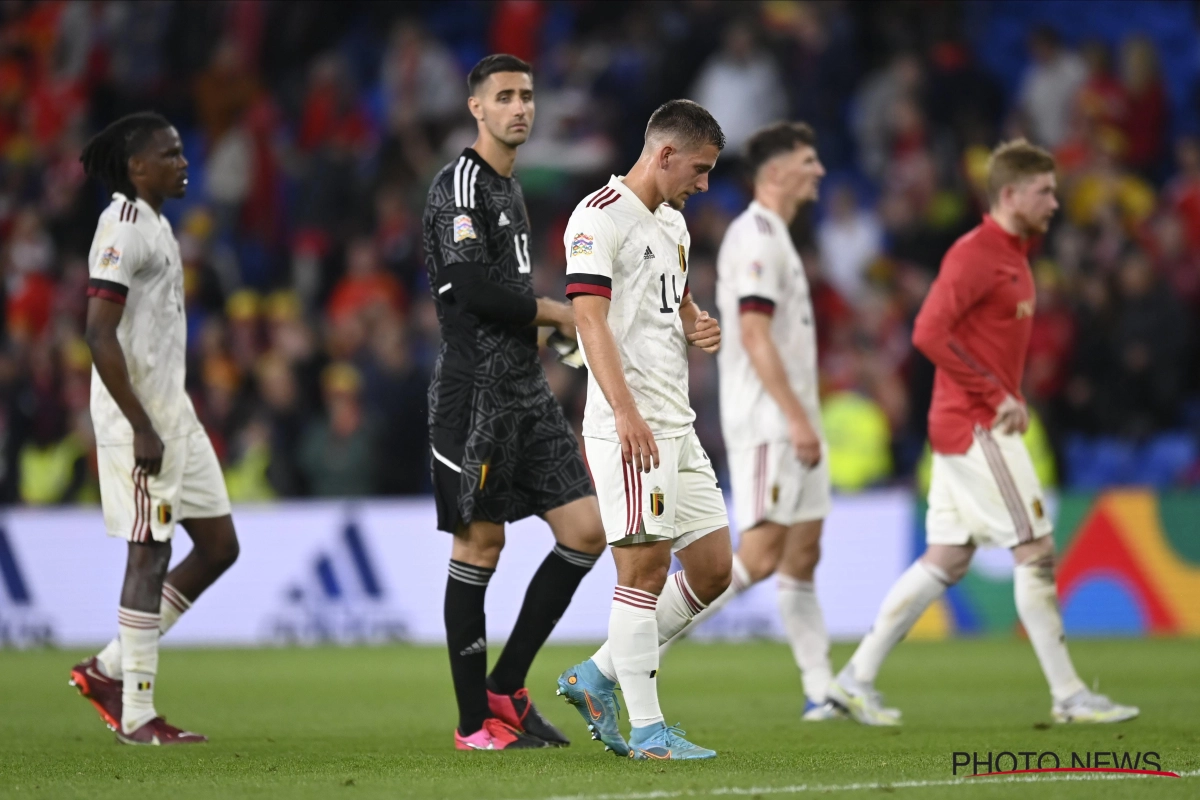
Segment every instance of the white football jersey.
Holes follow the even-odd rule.
[[[109,207],[101,215],[88,258],[89,274],[88,297],[97,296],[125,306],[116,335],[123,351],[132,387],[162,440],[183,436],[202,429],[185,389],[186,324],[182,263],[177,242],[165,217],[161,217],[143,200],[132,201],[116,192]],[[132,444],[134,431],[93,366],[90,404],[97,445]]]
[[[607,320],[615,339],[623,367],[624,376],[639,411],[655,437],[670,438],[688,434],[695,418],[688,396],[687,344],[679,312],[681,300],[688,293],[686,272],[691,241],[682,215],[664,203],[653,212],[615,175],[604,188],[584,198],[574,210],[563,238],[567,256],[567,297],[593,293],[611,299]],[[586,437],[618,441],[613,411],[594,377],[590,373],[582,434]],[[580,342],[586,364],[588,355]]]
[[[808,284],[802,264],[783,218],[755,201],[729,225],[718,255],[717,305],[722,327],[722,343],[718,354],[721,418],[727,449],[740,448],[788,438],[788,425],[781,409],[766,391],[742,343],[739,314],[745,310],[759,311],[772,316],[771,335],[784,365],[791,386],[815,430],[821,432],[815,326]]]

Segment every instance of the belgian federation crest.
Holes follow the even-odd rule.
[[[657,518],[662,516],[665,510],[665,496],[661,488],[655,486],[650,493],[650,511],[653,517]]]

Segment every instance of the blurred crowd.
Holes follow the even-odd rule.
[[[712,110],[729,138],[708,193],[690,201],[693,294],[711,310],[715,255],[726,226],[748,201],[737,149],[757,127],[785,116],[810,122],[829,173],[818,207],[800,216],[793,233],[809,274],[818,321],[822,390],[836,484],[845,491],[912,478],[924,449],[933,367],[910,347],[911,323],[948,245],[979,222],[986,154],[1001,139],[1024,135],[1057,155],[1062,213],[1032,258],[1039,295],[1025,388],[1045,455],[1069,484],[1079,442],[1113,438],[1134,447],[1162,436],[1182,438],[1182,456],[1168,483],[1200,483],[1195,444],[1200,426],[1200,134],[1195,118],[1200,43],[1194,4],[1129,4],[1116,32],[1034,15],[1033,4],[614,2],[125,2],[11,2],[0,10],[0,503],[96,502],[94,439],[88,411],[90,356],[83,339],[88,248],[106,193],[84,177],[77,157],[88,136],[124,113],[153,107],[177,124],[192,168],[188,198],[167,205],[184,260],[189,332],[188,390],[220,456],[235,502],[292,497],[414,494],[429,491],[425,393],[439,338],[420,246],[420,214],[430,176],[474,138],[463,76],[487,52],[513,52],[536,66],[537,122],[517,162],[535,231],[534,276],[539,294],[563,296],[563,226],[575,202],[636,159],[647,115],[666,98],[689,96]],[[693,353],[691,387],[701,439],[722,466],[714,359]],[[585,376],[547,359],[550,382],[576,424],[581,419]],[[1001,70],[992,31],[1015,30],[1024,46],[1019,62]]]

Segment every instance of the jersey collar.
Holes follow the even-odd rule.
[[[984,214],[982,223],[984,227],[1000,237],[1016,251],[1023,255],[1027,255],[1033,242],[1033,236],[1028,239],[1023,239],[1019,236],[1010,233],[1001,226],[994,219],[990,214]]]
[[[637,211],[653,217],[654,212],[647,208],[643,201],[623,182],[624,175],[611,175],[607,186],[615,191],[620,195],[622,199],[629,201],[632,205],[636,207]]]
[[[752,200],[749,207],[755,212],[765,215],[769,221],[777,222],[781,227],[782,230],[787,231],[789,226],[777,212],[763,205],[756,200]]]
[[[120,192],[114,192],[112,196],[113,200],[120,200],[126,202],[131,202],[142,212],[138,219],[143,217],[147,220],[152,221],[156,226],[160,227],[164,224],[165,220],[160,214],[156,213],[152,207],[144,200],[140,197],[135,200],[131,201],[127,196]]]

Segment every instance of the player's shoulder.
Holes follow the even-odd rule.
[[[943,259],[943,267],[959,265],[971,260],[978,258],[989,251],[995,244],[989,240],[987,228],[982,224],[961,235],[955,241],[948,249]]]
[[[153,212],[148,210],[143,203],[131,200],[121,193],[114,193],[108,207],[101,213],[98,223],[98,229],[102,235],[117,236],[135,243],[139,242],[149,246],[153,241],[158,223],[154,218]]]
[[[751,204],[729,223],[723,242],[736,246],[741,252],[762,252],[764,248],[774,248],[782,242],[782,237],[790,236],[778,219],[773,219]]]
[[[482,208],[491,192],[491,180],[499,177],[493,168],[471,148],[466,148],[459,156],[439,170],[431,182],[427,200],[428,205],[432,207],[450,206],[469,209]]]
[[[586,195],[577,205],[571,214],[571,224],[587,225],[610,235],[619,235],[626,231],[632,223],[619,204],[620,193],[610,185],[606,185]]]

